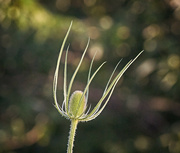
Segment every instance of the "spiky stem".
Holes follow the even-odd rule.
[[[69,136],[68,144],[67,153],[73,153],[73,147],[74,143],[75,133],[77,128],[78,120],[72,119],[71,121],[71,125],[70,129]]]

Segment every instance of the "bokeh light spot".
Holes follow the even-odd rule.
[[[180,7],[178,8],[176,8],[174,12],[174,15],[176,19],[180,20]]]
[[[147,27],[143,30],[143,37],[146,39],[151,39],[159,35],[160,33],[160,27],[158,25],[154,24],[151,25]]]
[[[117,30],[117,36],[121,39],[125,40],[125,39],[129,38],[130,34],[130,29],[126,26],[120,26]]]
[[[180,151],[180,141],[178,141],[172,140],[169,145],[169,149],[170,153],[179,153]]]
[[[161,134],[160,139],[161,143],[163,147],[167,147],[169,144],[171,139],[171,135],[167,133],[162,135]]]
[[[135,1],[132,6],[131,11],[133,14],[139,14],[143,12],[144,11],[144,7],[142,2],[138,1]]]
[[[0,22],[2,22],[5,18],[6,16],[4,12],[2,11],[4,10],[0,10]]]
[[[98,28],[94,26],[92,26],[88,28],[88,34],[91,39],[96,39],[100,36],[100,32]]]
[[[137,149],[143,151],[144,150],[148,150],[150,146],[150,139],[148,137],[144,136],[138,136],[135,141],[134,144]]]
[[[48,13],[46,12],[41,11],[37,11],[33,16],[33,21],[32,19],[33,23],[34,26],[38,26],[42,24],[48,23]]]
[[[151,59],[149,59],[145,61],[137,68],[136,72],[137,74],[140,78],[143,78],[149,75],[150,74],[155,70],[156,64],[155,60]]]
[[[96,0],[84,0],[85,5],[89,7],[92,6],[96,3]]]
[[[111,17],[109,16],[105,16],[101,18],[100,21],[100,25],[103,29],[107,30],[107,29],[111,28],[112,24],[113,26],[113,21]]]
[[[56,8],[61,11],[65,12],[69,9],[71,2],[70,0],[56,0]]]
[[[102,45],[98,44],[95,44],[91,46],[89,50],[89,52],[88,52],[90,57],[93,58],[93,57],[96,52],[96,54],[95,60],[100,60],[102,57],[104,53],[104,49],[103,49]]]
[[[169,56],[168,59],[168,66],[171,68],[175,69],[179,69],[180,67],[180,57],[178,55],[174,54],[173,54]]]
[[[177,8],[175,7],[180,7],[180,1],[178,0],[170,0],[169,2],[172,7]]]
[[[169,72],[169,73],[165,75],[165,76],[162,80],[161,82],[162,86],[160,87],[164,90],[168,90],[172,88],[171,87],[177,82],[177,75],[175,73],[171,72]]]
[[[17,136],[23,135],[24,131],[24,121],[22,119],[18,118],[13,120],[12,119],[11,126],[12,130],[14,135],[19,135]]]
[[[131,50],[130,46],[128,45],[130,44],[125,43],[121,43],[118,47],[116,51],[116,54],[117,52],[118,56],[123,57],[125,57],[129,55]]]

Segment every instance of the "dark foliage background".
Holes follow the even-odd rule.
[[[83,153],[174,153],[180,153],[180,97],[179,93],[180,89],[180,0],[114,0],[112,1],[106,0],[0,0],[0,118],[0,153],[30,153],[34,152],[43,153],[61,153],[66,152],[66,146],[70,122],[61,117],[53,106],[52,85],[54,72],[59,49],[65,34],[72,19],[73,21],[73,27],[69,37],[66,46],[70,43],[70,49],[68,61],[68,80],[75,69],[87,42],[89,36],[91,40],[90,46],[73,88],[82,90],[86,83],[87,76],[89,65],[94,53],[98,51],[93,70],[95,70],[103,61],[107,61],[106,65],[101,70],[92,83],[90,90],[90,102],[92,106],[96,104],[101,95],[109,77],[113,69],[119,60],[123,58],[121,65],[118,69],[118,71],[132,58],[144,49],[145,51],[131,67],[127,71],[117,86],[109,103],[101,115],[96,119],[90,122],[79,124],[76,137],[74,152]],[[62,67],[61,68],[59,81],[58,94],[59,101],[61,103],[63,94],[62,87],[63,82]]]

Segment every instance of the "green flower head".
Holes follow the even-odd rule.
[[[61,107],[58,103],[56,94],[57,90],[58,75],[60,62],[63,50],[68,36],[72,26],[72,21],[63,41],[59,54],[59,55],[55,72],[53,86],[53,93],[55,104],[55,106],[60,114],[66,118],[72,120],[85,121],[89,121],[95,119],[103,110],[107,104],[118,82],[124,73],[128,68],[137,58],[143,51],[142,51],[133,59],[129,61],[119,73],[115,76],[113,80],[112,79],[113,76],[120,62],[117,64],[112,73],[107,83],[103,93],[102,96],[93,109],[87,107],[89,88],[90,84],[97,73],[105,63],[105,62],[100,65],[92,75],[91,76],[91,71],[95,55],[94,56],[91,62],[89,69],[88,77],[86,87],[85,85],[84,91],[74,91],[70,97],[71,91],[71,90],[74,80],[81,65],[89,45],[90,39],[88,41],[86,47],[78,64],[74,72],[67,88],[67,61],[68,51],[69,45],[66,52],[64,70],[64,90],[63,88],[64,94],[64,100]]]
[[[83,97],[83,93],[82,91],[78,91],[78,90],[74,92],[71,96],[69,103],[69,113],[72,115],[70,116],[77,117],[82,114],[84,113],[86,106],[86,100],[84,95]]]

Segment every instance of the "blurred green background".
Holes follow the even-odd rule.
[[[70,48],[68,60],[68,80],[69,80],[80,58],[89,37],[91,38],[90,45],[82,66],[74,84],[73,90],[77,89],[82,90],[85,86],[90,62],[95,52],[98,51],[93,68],[93,72],[104,61],[108,61],[97,75],[91,85],[90,89],[89,102],[94,106],[101,96],[105,86],[112,71],[119,60],[123,58],[117,72],[132,58],[144,49],[145,51],[131,67],[127,71],[118,84],[106,108],[98,118],[90,122],[84,123],[80,123],[78,126],[75,144],[74,153],[180,153],[180,41],[180,0],[174,0],[85,0],[0,0],[0,118],[0,153],[62,153],[66,152],[67,141],[70,122],[61,116],[53,106],[52,85],[56,63],[60,46],[71,21],[73,20],[73,27],[70,33],[66,47],[70,44]],[[63,93],[62,88],[63,82],[62,69],[64,61],[62,59],[58,88],[58,99],[60,104],[63,99]]]

